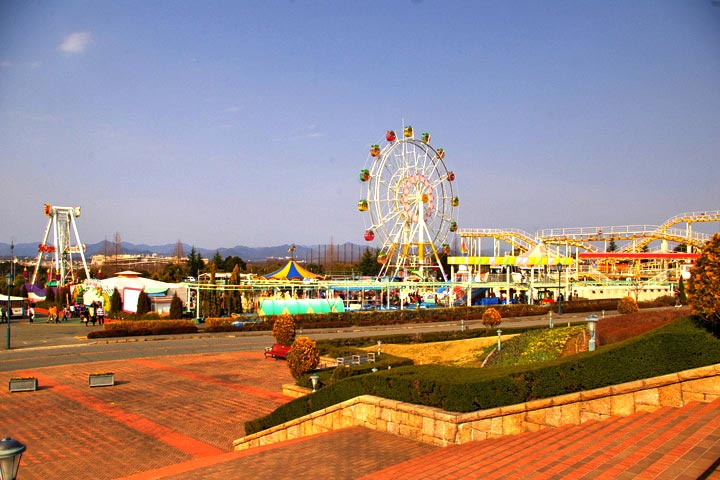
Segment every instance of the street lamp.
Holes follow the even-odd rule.
[[[588,345],[588,351],[594,351],[596,347],[596,327],[598,320],[598,315],[592,314],[585,318],[587,322],[587,327],[590,334],[590,337]]]
[[[15,480],[17,475],[22,454],[26,449],[27,446],[18,441],[9,437],[5,437],[0,440],[0,480]]]
[[[381,346],[382,342],[383,341],[379,340],[377,342],[377,355],[380,356],[381,354]]]
[[[562,314],[562,305],[561,286],[562,268],[562,264],[557,264],[558,270],[558,298],[557,296],[558,304],[558,309],[557,311],[558,315]]]
[[[317,385],[319,381],[319,376],[318,374],[314,374],[310,376],[310,379],[312,383],[312,392],[316,392]]]
[[[6,349],[10,351],[11,345],[11,326],[10,328],[12,314],[11,299],[11,285],[14,279],[13,269],[14,249],[14,243],[11,239],[10,250],[11,250],[10,263],[10,272],[6,275],[8,291],[7,308],[7,319],[6,342]]]
[[[502,331],[503,330],[499,329],[497,331],[498,336],[497,345],[497,349],[498,353],[502,349],[501,342],[501,335]]]

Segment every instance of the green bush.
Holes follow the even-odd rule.
[[[498,325],[502,322],[502,317],[500,313],[494,307],[490,307],[483,313],[482,318],[482,322],[484,326],[488,329],[492,328]]]
[[[295,338],[295,323],[291,315],[281,315],[276,317],[273,326],[273,331],[272,329],[273,336],[279,344],[288,346],[292,344]]]
[[[617,305],[617,309],[620,314],[627,314],[638,313],[639,309],[638,305],[635,299],[630,296],[626,296],[619,301]]]
[[[183,316],[183,306],[182,302],[178,296],[174,294],[171,301],[169,316],[169,319],[181,319]]]
[[[134,321],[116,321],[105,323],[103,330],[91,331],[86,338],[103,338],[133,336],[160,335],[197,333],[197,327],[193,322],[184,320],[140,320]]]
[[[398,367],[367,375],[352,376],[280,407],[269,415],[246,423],[246,433],[251,434],[363,394],[375,395],[390,399],[436,407],[447,411],[467,412],[514,404],[668,374],[720,362],[720,342],[702,327],[696,318],[686,317],[626,341],[600,348],[593,352],[587,352],[530,367],[498,367],[485,369],[448,367],[435,365]]]
[[[294,378],[299,379],[302,375],[315,369],[319,363],[320,357],[316,342],[307,337],[299,337],[293,342],[292,347],[287,356],[287,364]]]

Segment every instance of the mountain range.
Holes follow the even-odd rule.
[[[277,246],[259,247],[251,247],[239,245],[232,247],[224,247],[213,249],[195,247],[196,252],[200,253],[204,258],[211,258],[217,252],[224,258],[231,256],[236,256],[248,261],[258,261],[270,258],[290,258],[292,245],[286,244]],[[358,262],[367,246],[350,243],[334,245],[319,245],[309,246],[295,245],[294,258],[305,260],[311,263],[321,258],[332,256],[337,260],[344,262]],[[136,244],[122,241],[118,253],[125,254],[171,256],[175,254],[177,243],[158,245]],[[115,244],[109,241],[102,241],[94,244],[86,244],[85,256],[90,257],[97,254],[115,255]],[[36,257],[38,252],[38,243],[19,243],[14,245],[13,254],[19,258]],[[6,243],[0,243],[0,258],[10,258],[10,245]],[[182,244],[184,258],[188,256],[193,246],[186,244]]]

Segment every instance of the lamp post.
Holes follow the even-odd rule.
[[[598,315],[592,314],[585,318],[587,322],[587,327],[590,334],[590,337],[588,345],[588,351],[594,351],[596,347],[596,327],[598,320]]]
[[[502,330],[498,328],[497,333],[498,333],[497,348],[498,351],[501,351],[502,347],[501,342],[501,336]]]
[[[11,345],[11,326],[10,328],[12,314],[11,299],[11,285],[14,279],[13,269],[14,249],[14,243],[11,239],[10,250],[11,250],[10,263],[10,271],[6,277],[8,290],[7,307],[7,319],[6,342],[6,349],[10,351]]]
[[[383,341],[379,340],[377,342],[377,355],[380,356],[381,354],[381,346],[382,342]]]
[[[562,264],[558,264],[558,298],[557,296],[558,304],[558,309],[557,311],[558,315],[562,314],[562,301],[561,286],[562,268]]]
[[[15,480],[17,475],[22,454],[26,449],[27,446],[18,441],[9,437],[5,437],[0,440],[0,480]]]

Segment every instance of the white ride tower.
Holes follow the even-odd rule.
[[[54,268],[55,274],[51,275],[51,279],[57,280],[57,285],[61,286],[78,280],[74,274],[72,255],[79,254],[87,278],[91,278],[84,253],[85,246],[81,243],[75,219],[80,216],[80,206],[72,207],[53,206],[49,204],[44,204],[44,212],[48,219],[42,243],[38,244],[38,254],[31,284],[35,285],[44,254],[52,255]],[[52,243],[47,243],[52,228]],[[71,228],[76,242],[72,243],[71,234]]]

